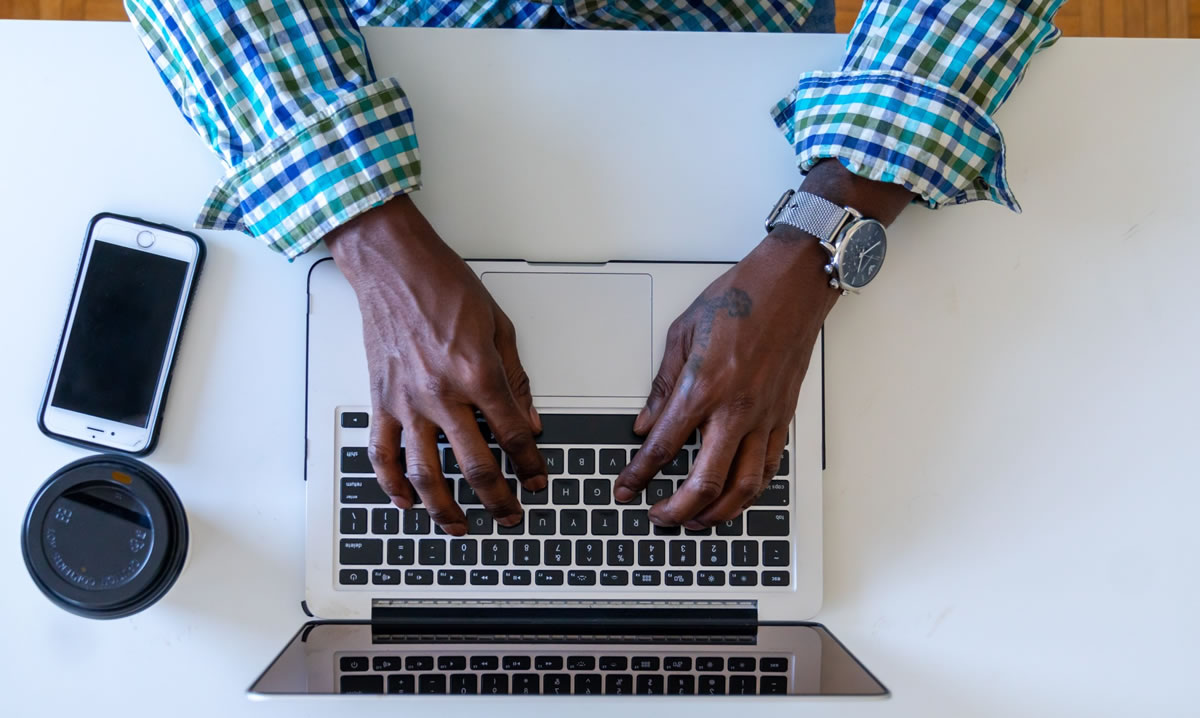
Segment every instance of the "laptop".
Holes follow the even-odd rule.
[[[521,489],[482,420],[481,427],[525,510],[525,521],[512,529],[495,524],[463,478],[442,436],[443,471],[468,519],[468,535],[454,538],[439,531],[421,505],[401,511],[381,491],[367,457],[370,405],[367,367],[356,296],[332,260],[315,262],[308,280],[305,612],[315,620],[307,622],[249,689],[252,696],[332,694],[449,695],[887,696],[887,689],[822,626],[808,621],[820,608],[822,593],[823,366],[819,356],[810,364],[778,474],[759,500],[738,518],[701,532],[649,524],[648,507],[679,488],[703,441],[697,434],[633,503],[619,504],[612,498],[611,483],[641,442],[631,428],[655,375],[669,325],[730,264],[724,263],[624,262],[561,264],[492,260],[467,262],[516,326],[520,351],[545,429],[537,440],[548,467],[548,487],[539,493]]]

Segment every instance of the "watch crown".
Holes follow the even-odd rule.
[[[832,275],[834,271],[834,268],[832,264],[825,264],[824,269],[825,273]]]
[[[839,281],[835,278],[836,279],[831,279],[829,282],[829,286],[837,290],[840,286]]]

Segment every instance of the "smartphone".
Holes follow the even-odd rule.
[[[50,437],[78,445],[142,455],[150,453],[157,443],[171,372],[185,319],[205,254],[204,242],[195,234],[137,218],[101,212],[89,224],[65,323],[38,417],[39,428]]]

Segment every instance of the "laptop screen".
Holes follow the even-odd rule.
[[[597,695],[885,696],[888,691],[826,629],[816,624],[760,626],[751,634],[690,636],[604,635],[559,636],[507,635],[442,635],[406,630],[402,624],[339,623],[312,622],[304,626],[249,690],[259,696],[309,694]]]

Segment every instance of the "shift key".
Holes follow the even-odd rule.
[[[789,516],[787,511],[779,510],[751,510],[746,513],[748,536],[787,536],[789,532]]]
[[[346,504],[390,504],[390,499],[379,485],[377,480],[373,478],[350,478],[346,477],[341,479],[341,503]]]

